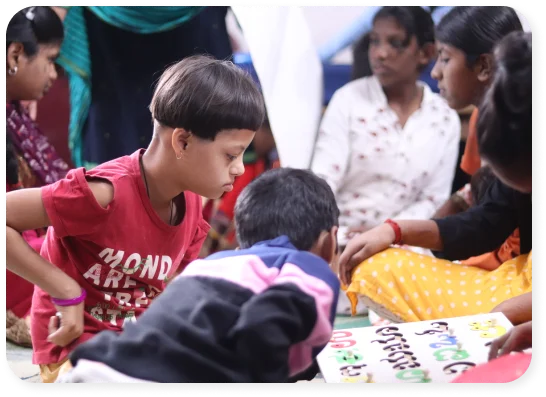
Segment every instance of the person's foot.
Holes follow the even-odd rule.
[[[338,302],[336,310],[336,315],[344,315],[351,316],[351,303],[346,294],[343,290],[340,290]],[[356,311],[355,315],[359,316],[366,315],[368,311],[367,307],[359,301],[357,305]]]
[[[6,334],[6,339],[15,344],[22,346],[28,347],[32,347],[32,343],[31,338],[29,325],[27,323],[25,319],[19,318],[12,313],[11,311],[7,311],[6,316],[7,323]]]
[[[10,328],[11,326],[15,324],[15,322],[19,319],[11,310],[7,310],[6,315],[6,329]]]

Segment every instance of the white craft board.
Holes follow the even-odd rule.
[[[477,365],[487,362],[489,348],[486,344],[501,336],[513,327],[507,318],[501,313],[489,313],[479,315],[401,324],[393,324],[388,326],[359,328],[334,331],[331,341],[318,356],[318,361],[323,377],[327,383],[367,383],[369,373],[373,383],[436,383],[449,382],[473,365]]]

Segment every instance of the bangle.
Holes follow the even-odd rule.
[[[395,233],[395,239],[392,244],[397,245],[403,245],[402,238],[402,234],[400,226],[394,221],[390,219],[386,219],[385,223],[390,225],[394,231]]]
[[[86,295],[86,290],[82,288],[81,291],[82,292],[80,296],[75,298],[69,299],[60,299],[51,297],[51,299],[52,303],[58,306],[72,306],[77,305],[85,300],[87,293]]]

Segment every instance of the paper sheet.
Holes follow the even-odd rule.
[[[322,374],[327,383],[435,383],[449,382],[469,368],[487,362],[490,342],[508,332],[513,326],[502,313],[489,313],[479,315],[376,327],[357,328],[334,331],[331,341],[317,357]]]

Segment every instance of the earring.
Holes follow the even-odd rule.
[[[179,160],[182,158],[182,154],[181,152],[179,157],[177,154],[176,159]]]
[[[11,76],[13,76],[17,73],[18,69],[17,65],[16,64],[13,68],[9,68],[8,70],[8,74]]]

